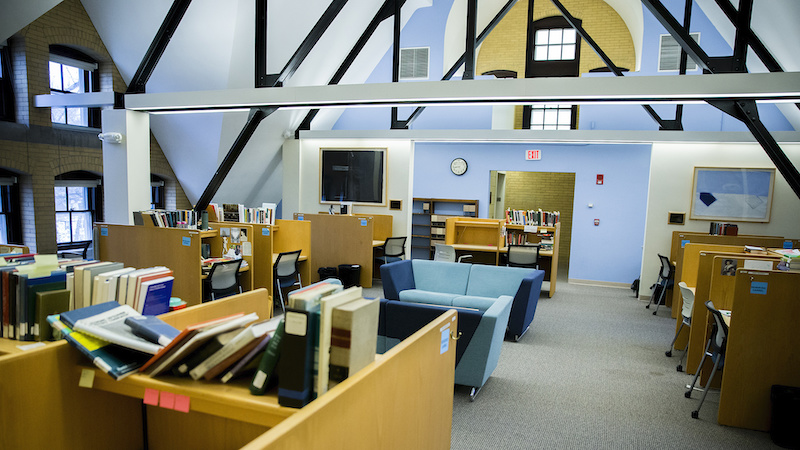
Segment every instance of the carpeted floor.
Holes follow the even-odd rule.
[[[451,447],[455,449],[525,449],[630,448],[687,449],[779,448],[772,443],[768,433],[721,426],[716,423],[719,391],[710,391],[697,419],[691,419],[690,414],[699,400],[699,392],[690,399],[684,397],[685,385],[691,382],[691,377],[675,370],[680,353],[668,359],[664,354],[674,334],[674,319],[669,318],[669,311],[662,307],[656,317],[629,290],[560,283],[554,298],[541,297],[530,331],[518,342],[504,342],[499,364],[473,403],[468,400],[469,388],[457,386],[455,390]],[[365,296],[382,296],[378,279],[375,287],[365,290]]]

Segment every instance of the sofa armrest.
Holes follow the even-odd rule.
[[[514,298],[511,310],[506,337],[510,339],[517,339],[523,335],[529,327],[533,319],[540,294],[545,272],[542,270],[534,270],[527,276],[522,281]]]
[[[508,296],[500,296],[490,308],[485,311],[469,345],[464,354],[456,370],[455,383],[479,388],[484,384],[498,364],[499,358],[512,304],[512,298]]]
[[[385,299],[398,300],[400,291],[408,289],[414,289],[415,285],[412,264],[412,260],[403,260],[395,262],[381,265],[380,268],[384,295]]]

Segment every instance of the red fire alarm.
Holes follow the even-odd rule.
[[[599,226],[600,222],[600,220],[598,219],[594,219],[594,224],[595,226]]]
[[[597,174],[596,184],[599,185],[603,185],[603,174]]]

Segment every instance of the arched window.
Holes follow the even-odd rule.
[[[51,94],[64,94],[94,92],[99,91],[99,77],[97,71],[98,65],[88,56],[74,49],[65,46],[51,45],[49,66],[50,86]],[[83,127],[100,128],[100,108],[56,107],[51,107],[51,123]]]
[[[55,207],[57,244],[92,241],[92,223],[103,220],[102,201],[102,192],[101,177],[92,173],[83,171],[74,171],[57,176],[55,180]]]
[[[18,174],[6,170],[0,169],[0,244],[22,244],[21,210],[19,182]]]

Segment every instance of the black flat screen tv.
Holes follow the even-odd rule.
[[[386,172],[386,148],[368,148],[364,149],[321,149],[320,170],[320,203],[336,203],[347,202],[371,204],[385,204],[384,195],[384,188]]]

